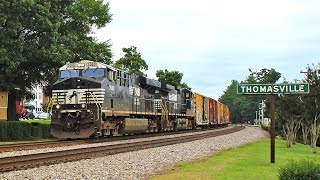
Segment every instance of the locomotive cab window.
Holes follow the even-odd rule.
[[[66,78],[75,77],[79,77],[80,71],[81,70],[76,70],[72,69],[74,70],[70,69],[72,70],[66,69],[68,70],[61,70],[60,73],[60,78]]]
[[[130,75],[126,73],[124,73],[124,79],[123,77],[124,81],[124,85],[125,87],[129,87],[129,77]]]
[[[107,78],[111,81],[115,81],[116,79],[116,71],[114,71],[110,69],[108,69],[107,76]]]
[[[105,75],[105,69],[98,68],[90,69],[92,68],[83,70],[82,75],[85,77],[104,77]]]

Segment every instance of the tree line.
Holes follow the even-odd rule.
[[[58,76],[58,69],[68,62],[74,62],[85,59],[101,62],[105,63],[126,71],[131,74],[144,75],[144,71],[148,69],[148,65],[134,46],[122,49],[125,55],[117,61],[112,62],[112,56],[110,40],[102,42],[98,41],[94,36],[93,28],[101,28],[106,26],[112,19],[109,3],[105,3],[101,0],[11,0],[9,1],[1,0],[0,7],[0,90],[9,91],[8,104],[9,110],[8,117],[9,121],[15,119],[15,99],[20,97],[29,98],[33,97],[31,91],[34,85],[39,84],[47,85],[47,92],[50,92],[50,85],[56,81]],[[183,74],[178,71],[158,70],[156,75],[160,81],[172,84],[178,86],[188,87],[186,83],[181,83]]]
[[[320,73],[320,67],[313,65],[307,65],[306,71],[304,72],[305,78],[300,80],[296,80],[293,82],[289,82],[285,79],[280,83],[309,83],[310,87],[310,94],[282,94],[276,97],[276,134],[283,137],[287,140],[287,147],[289,148],[298,141],[302,142],[307,145],[310,144],[315,154],[320,128]],[[248,122],[252,123],[255,118],[255,113],[258,109],[258,105],[262,100],[266,100],[267,108],[267,116],[270,112],[269,105],[269,99],[267,95],[237,95],[237,85],[241,83],[254,84],[266,84],[275,83],[279,81],[282,74],[273,69],[266,69],[266,68],[259,71],[253,72],[249,69],[250,74],[247,76],[246,80],[240,82],[236,80],[232,80],[230,85],[229,85],[224,93],[220,98],[220,101],[228,105],[231,110],[231,121],[234,123],[243,123]]]

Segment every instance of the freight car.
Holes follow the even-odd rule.
[[[117,134],[132,134],[185,129],[193,129],[197,127],[207,127],[219,124],[229,124],[229,112],[228,108],[217,101],[186,89],[159,82],[159,81],[142,76],[137,76],[105,64],[86,60],[74,63],[68,63],[59,69],[59,80],[52,85],[52,97],[48,107],[51,109],[52,117],[50,132],[55,138],[66,139],[86,138],[100,136],[107,136]]]

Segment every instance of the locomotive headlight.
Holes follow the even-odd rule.
[[[81,108],[84,108],[82,109],[86,108],[86,104],[81,104]]]
[[[58,103],[55,107],[57,108],[55,109],[59,109],[61,107]]]

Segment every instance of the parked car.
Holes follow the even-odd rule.
[[[25,109],[21,115],[21,118],[24,119],[34,119],[35,117],[34,113],[31,111],[33,110]]]
[[[50,116],[49,113],[47,113],[40,111],[38,111],[34,113],[35,118],[38,119],[49,119]]]

